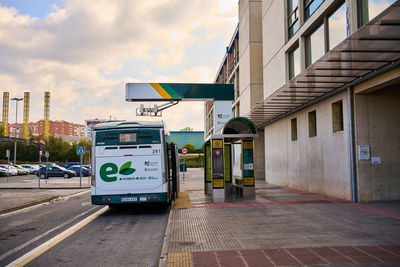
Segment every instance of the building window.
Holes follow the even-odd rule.
[[[305,21],[314,13],[324,0],[304,0],[304,19]]]
[[[288,55],[289,63],[289,80],[290,80],[300,73],[301,68],[300,67],[300,50],[297,46],[295,49],[291,51]]]
[[[333,48],[339,44],[341,42],[348,37],[349,32],[348,29],[349,29],[347,17],[347,5],[343,2],[341,6],[338,8],[336,10],[332,15],[328,17],[328,48],[329,50]]]
[[[337,132],[342,131],[344,130],[343,119],[343,103],[341,99],[340,101],[333,103],[332,104],[332,124],[333,132]]]
[[[291,118],[291,140],[293,141],[297,140],[297,118],[293,118],[292,120]]]
[[[316,116],[316,112],[315,110],[308,113],[308,115],[309,137],[312,137],[317,136],[317,125]]]
[[[290,39],[299,28],[299,17],[298,4],[298,0],[287,0],[288,16],[288,35]]]
[[[358,21],[359,27],[360,27],[367,23],[374,18],[383,11],[396,1],[397,0],[358,0],[358,14],[359,12]]]
[[[322,24],[314,30],[306,39],[306,67],[310,66],[313,63],[318,59],[325,54],[324,29],[324,25]]]

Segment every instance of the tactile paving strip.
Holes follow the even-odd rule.
[[[171,237],[169,247],[169,252],[184,252],[259,249],[292,248],[344,246],[377,245],[398,245],[400,238],[400,221],[359,210],[339,204],[310,204],[303,205],[265,206],[217,208],[204,208],[173,210],[171,221]]]

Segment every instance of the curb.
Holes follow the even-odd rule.
[[[55,196],[53,196],[45,198],[35,201],[30,202],[14,207],[2,210],[0,210],[0,215],[8,213],[22,209],[40,204],[47,202],[49,202],[55,199],[59,198],[59,196],[57,195]]]
[[[165,232],[163,244],[159,261],[158,266],[159,267],[167,267],[168,263],[168,255],[169,243],[171,235],[171,223],[174,210],[171,204],[170,213],[168,219],[168,223],[166,228],[166,232]]]

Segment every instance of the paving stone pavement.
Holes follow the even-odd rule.
[[[400,202],[370,204],[350,203],[346,200],[331,198],[321,195],[268,184],[261,181],[256,182],[256,200],[243,200],[234,197],[230,203],[212,204],[209,196],[204,195],[202,170],[190,170],[181,184],[181,190],[187,191],[193,208],[172,209],[169,222],[168,255],[168,266],[286,266],[293,265],[304,266],[308,265],[329,266],[400,266]]]

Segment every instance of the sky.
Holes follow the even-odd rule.
[[[23,96],[23,92],[31,91],[30,114],[29,122],[43,119],[43,100],[45,91],[51,91],[50,110],[50,119],[67,121],[82,124],[89,119],[164,120],[170,130],[179,130],[187,126],[197,130],[203,130],[203,102],[181,102],[177,105],[164,111],[161,118],[145,117],[136,117],[136,109],[140,103],[125,102],[125,82],[213,83],[214,79],[238,22],[237,0],[95,0],[0,0],[0,84],[1,92],[10,92],[10,98]],[[10,100],[9,123],[15,123],[15,102]],[[22,102],[18,107],[18,122],[22,122]],[[145,107],[156,104],[146,102]]]

